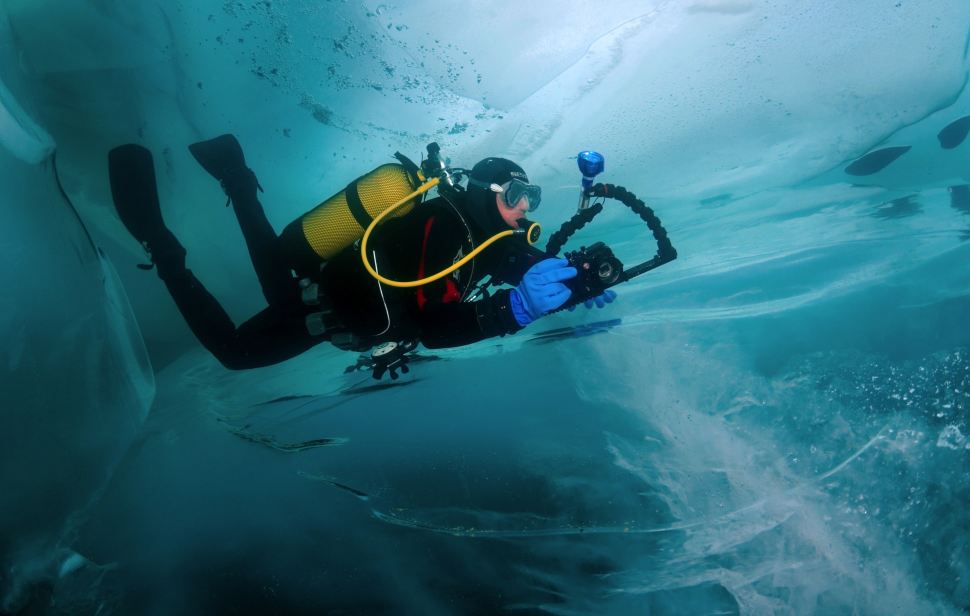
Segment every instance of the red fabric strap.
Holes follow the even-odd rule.
[[[434,221],[434,217],[430,217],[426,222],[424,235],[422,245],[422,249],[421,258],[419,262],[417,278],[420,279],[425,277],[425,266],[427,247],[431,229]],[[422,309],[427,302],[427,298],[425,296],[423,287],[419,287],[417,291],[417,301],[419,309]]]
[[[419,263],[417,275],[419,279],[425,277],[425,268],[427,249],[431,230],[434,221],[434,217],[430,217],[426,223],[422,247],[421,258]],[[461,294],[451,276],[445,279],[445,290],[441,297],[441,303],[447,303],[456,302],[461,300]],[[416,296],[419,309],[423,309],[428,301],[423,286],[418,288]]]

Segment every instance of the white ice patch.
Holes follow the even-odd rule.
[[[29,164],[36,164],[47,158],[54,151],[54,142],[50,135],[34,122],[15,99],[13,95],[4,84],[0,81],[0,145],[9,151],[19,159]]]
[[[954,450],[965,449],[970,449],[970,444],[957,425],[948,425],[940,432],[935,446]]]

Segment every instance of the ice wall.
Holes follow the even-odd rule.
[[[4,82],[8,79],[22,87],[6,23],[0,20],[0,182],[5,192],[0,212],[0,261],[2,356],[0,422],[0,612],[16,611],[40,582],[55,587],[60,566],[71,556],[65,540],[101,489],[145,417],[154,394],[154,378],[128,300],[115,271],[93,241],[57,182],[54,141],[27,113]]]

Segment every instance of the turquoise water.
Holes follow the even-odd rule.
[[[907,3],[669,2],[519,7],[472,3],[456,14],[431,1],[404,5],[227,2],[143,8],[76,0],[57,7],[11,0],[4,6],[1,146],[2,175],[18,207],[4,207],[6,286],[17,290],[0,312],[7,337],[4,383],[12,401],[0,412],[2,505],[0,612],[121,614],[304,613],[484,614],[958,614],[970,609],[968,524],[970,371],[970,157],[958,123],[970,114],[967,83],[970,10],[960,2]],[[225,132],[237,134],[266,191],[261,198],[277,229],[398,149],[415,157],[434,139],[459,166],[493,153],[518,159],[545,192],[537,217],[548,236],[575,208],[579,179],[572,156],[587,147],[606,154],[604,181],[625,185],[655,208],[679,253],[679,259],[620,287],[613,306],[548,316],[517,335],[458,349],[425,351],[400,381],[375,383],[366,372],[344,372],[358,356],[321,346],[289,362],[256,371],[228,372],[196,345],[155,276],[133,267],[144,259],[111,212],[103,155],[118,142],[138,141],[154,151],[166,219],[189,249],[189,264],[240,321],[259,308],[260,294],[221,190],[187,157],[186,143]],[[652,257],[656,244],[633,215],[614,202],[569,247],[604,239],[628,265]],[[46,280],[59,280],[69,301],[45,302]],[[58,173],[86,231],[52,182],[54,146]],[[881,169],[869,152],[909,146]]]

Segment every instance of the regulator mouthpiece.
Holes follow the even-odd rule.
[[[519,228],[514,231],[516,235],[524,236],[526,242],[530,245],[534,245],[539,241],[541,234],[541,225],[523,218],[519,220]]]

